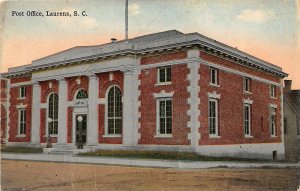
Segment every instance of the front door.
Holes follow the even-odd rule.
[[[83,144],[87,143],[86,142],[87,128],[87,115],[85,114],[77,114],[75,120],[76,118],[76,144],[78,144],[80,140],[80,137]],[[81,127],[81,132],[80,129],[80,125],[78,119],[79,116],[83,117],[82,118]]]

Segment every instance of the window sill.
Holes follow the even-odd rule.
[[[50,135],[51,138],[57,138],[59,136],[56,134],[52,134],[54,135]],[[42,136],[47,138],[48,136],[49,135],[46,135]]]
[[[101,136],[104,138],[119,138],[123,136],[121,134],[117,134],[111,135],[108,134],[106,135]]]
[[[158,138],[172,138],[172,134],[157,134],[153,137]]]
[[[26,134],[20,134],[15,136],[18,138],[22,138],[26,137]]]
[[[269,98],[277,100],[277,97],[272,97],[272,96]]]
[[[244,91],[244,94],[248,94],[252,95],[253,93],[248,91]]]
[[[271,135],[271,138],[277,138],[279,136],[273,135]]]
[[[209,135],[209,138],[221,138],[221,136],[215,135]]]
[[[17,100],[25,100],[27,98],[25,97],[18,97]]]
[[[253,136],[251,135],[245,135],[245,138],[253,138]]]
[[[219,84],[215,84],[211,83],[208,85],[216,87],[220,87],[220,85]]]
[[[159,86],[170,85],[173,83],[171,82],[158,82],[160,83],[156,83],[155,86]]]

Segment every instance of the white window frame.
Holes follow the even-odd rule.
[[[216,98],[209,98],[208,105],[208,125],[209,137],[212,138],[217,138],[221,137],[219,135],[219,110],[218,112],[219,108],[219,100]],[[211,132],[211,125],[210,118],[211,120],[210,111],[210,102],[214,102],[215,104],[215,132],[213,135]]]
[[[169,64],[169,66],[165,66],[159,67],[157,69],[157,75],[158,73],[157,78],[157,84],[160,85],[167,85],[172,83],[172,68]],[[171,76],[171,80],[168,81],[167,78],[167,69],[170,68]],[[161,70],[164,70],[165,72],[164,81],[161,81],[160,74],[161,76]]]
[[[21,86],[19,87],[19,97],[20,99],[25,99],[26,98],[26,86]],[[22,92],[24,92],[24,94]],[[22,91],[23,90],[23,91]]]
[[[210,67],[210,85],[219,87],[219,70],[216,68]],[[213,75],[215,79],[215,82],[213,82]],[[214,75],[213,73],[214,70]]]
[[[105,132],[103,136],[104,137],[120,137],[122,136],[123,126],[123,110],[122,113],[122,117],[121,115],[122,122],[121,133],[119,134],[109,134],[108,131],[108,94],[111,89],[115,87],[119,88],[121,90],[121,88],[120,87],[116,85],[111,85],[113,86],[108,87],[106,92],[105,99]],[[121,91],[121,103],[123,104],[123,96]],[[123,109],[123,105],[122,106],[122,111]]]
[[[244,78],[244,92],[247,93],[251,93],[251,78],[245,77]]]
[[[156,100],[156,133],[155,137],[172,137],[173,131],[173,102],[172,97],[158,97]],[[171,108],[172,106],[171,111],[172,112],[171,119],[172,123],[171,127],[172,131],[171,129],[172,132],[168,134],[165,130],[165,133],[161,133],[160,130],[160,102],[162,101],[171,101]],[[166,115],[165,117],[165,119],[167,119]],[[164,113],[166,114],[166,112]]]
[[[276,133],[276,115],[277,111],[275,110],[278,110],[274,107],[270,107],[270,131],[271,137],[275,137],[277,136]],[[274,122],[273,120],[274,118]]]
[[[244,104],[244,116],[243,114],[244,120],[243,119],[244,125],[244,133],[245,137],[252,137],[251,134],[251,115],[252,109],[250,104]],[[248,115],[248,119],[246,119],[246,109],[247,107]],[[248,126],[248,133],[246,133],[246,122]]]
[[[59,96],[56,92],[52,92],[48,95],[47,102],[47,112],[46,127],[46,135],[44,136],[48,136],[49,126],[48,117],[49,119],[49,111],[50,97],[52,94],[56,94],[58,97],[58,102],[57,100],[58,104],[58,108],[57,113],[59,110]],[[57,134],[53,134],[50,132],[51,133],[50,136],[53,137],[57,137],[58,135],[59,127],[57,127]],[[50,123],[53,123],[57,121],[58,124],[58,118],[56,119],[52,119],[52,122]]]
[[[272,84],[270,86],[270,97],[272,98],[276,98],[276,86]]]
[[[18,110],[18,135],[22,136],[26,135],[26,110],[25,108],[21,108],[19,109]],[[21,125],[24,124],[25,126],[25,133],[21,133]],[[23,111],[24,113],[25,114],[23,118],[21,117],[22,113]]]

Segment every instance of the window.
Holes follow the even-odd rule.
[[[271,136],[276,136],[276,110],[275,108],[271,108],[271,113],[270,120],[271,118],[270,124],[271,128],[270,126],[271,130],[270,128],[271,134]]]
[[[88,98],[88,94],[86,90],[82,89],[80,89],[77,94],[76,97],[76,99],[87,99]]]
[[[158,119],[159,119],[159,123],[158,134],[166,135],[171,134],[172,134],[172,100],[170,99],[158,99],[159,114]]]
[[[244,91],[247,92],[251,92],[251,79],[246,77],[244,79]]]
[[[171,82],[171,66],[166,66],[168,67],[162,67],[158,69],[159,73],[158,71],[159,75],[159,80],[158,78],[159,83],[162,83]]]
[[[19,89],[19,98],[25,98],[26,96],[26,87],[24,86],[20,86]]]
[[[210,68],[210,83],[213,85],[218,85],[219,84],[218,79],[218,69],[214,68]]]
[[[50,135],[51,134],[55,135],[58,134],[58,95],[55,93],[51,93],[48,100],[48,118],[50,118],[53,120],[50,122],[48,122],[48,131],[50,131]]]
[[[117,134],[121,134],[122,126],[122,95],[120,89],[116,86],[112,86],[114,87],[111,87],[108,93],[107,100],[107,126],[108,124],[107,133],[110,134],[114,135]]]
[[[276,86],[275,85],[271,85],[270,88],[270,94],[271,98],[276,98]]]
[[[20,109],[18,110],[19,112],[19,125],[18,123],[19,129],[19,134],[21,135],[26,134],[26,109]]]
[[[244,132],[245,136],[250,136],[251,134],[250,130],[251,132],[251,106],[249,104],[245,104],[244,107]]]
[[[209,134],[212,135],[218,136],[218,100],[216,99],[210,99],[209,102]]]

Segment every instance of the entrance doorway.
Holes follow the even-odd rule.
[[[81,137],[82,143],[85,144],[86,144],[87,127],[87,115],[85,114],[77,114],[76,116],[75,114],[76,128],[76,144],[79,143],[80,139],[80,135]],[[81,134],[80,132],[80,128],[78,120],[77,120],[80,115],[82,118]]]

